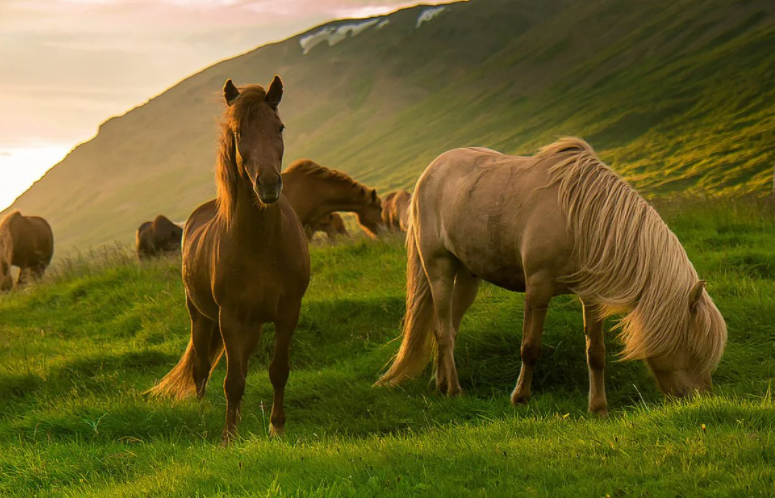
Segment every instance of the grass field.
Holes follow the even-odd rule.
[[[714,395],[683,402],[664,401],[642,363],[615,363],[619,344],[609,333],[607,383],[611,416],[601,421],[586,414],[587,378],[580,306],[574,297],[555,298],[547,322],[542,358],[536,373],[533,399],[528,406],[511,407],[508,396],[518,375],[522,296],[485,285],[463,324],[456,355],[465,395],[454,400],[438,396],[429,383],[430,375],[399,390],[370,387],[396,348],[402,312],[405,254],[400,240],[357,240],[333,246],[319,244],[312,248],[313,276],[293,345],[293,367],[287,393],[287,433],[281,441],[267,438],[271,391],[266,370],[273,335],[266,329],[248,378],[239,440],[229,448],[219,447],[225,404],[222,388],[224,365],[218,367],[203,403],[145,399],[141,394],[175,364],[185,347],[189,330],[177,259],[140,266],[118,249],[60,261],[43,284],[0,297],[0,496],[228,496],[687,496],[772,496],[775,491],[775,407],[772,396],[775,355],[775,208],[763,202],[722,200],[661,200],[659,210],[680,238],[727,321],[730,344],[716,374]]]

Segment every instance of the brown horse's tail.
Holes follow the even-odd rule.
[[[417,245],[416,236],[416,228],[410,218],[407,236],[407,278],[406,311],[403,326],[403,338],[401,346],[390,367],[379,379],[375,385],[395,386],[420,374],[428,363],[430,359],[434,343],[433,331],[435,326],[434,309],[429,282],[423,266]]]
[[[193,371],[196,360],[196,354],[191,339],[183,355],[175,367],[156,385],[144,393],[159,397],[168,397],[178,399],[184,399],[196,394],[196,386],[194,380]],[[213,370],[223,352],[222,343],[218,341],[213,344],[210,352],[211,366],[211,371]]]

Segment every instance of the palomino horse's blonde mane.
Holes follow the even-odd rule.
[[[697,357],[699,371],[711,372],[720,360],[726,339],[726,330],[723,320],[714,320],[715,307],[705,291],[693,313],[689,310],[690,294],[699,278],[680,243],[655,210],[627,183],[598,158],[589,144],[579,138],[564,138],[543,148],[535,157],[539,162],[545,160],[553,163],[550,168],[551,183],[559,185],[559,201],[566,214],[569,233],[573,236],[575,253],[579,270],[570,279],[572,290],[586,302],[600,305],[604,316],[630,310],[618,325],[625,348],[623,354],[625,359],[640,359],[672,353],[680,348],[687,348]],[[693,318],[696,326],[689,327]]]
[[[319,165],[312,161],[307,159],[303,159],[295,162],[288,167],[284,173],[289,174],[297,172],[307,176],[344,185],[358,192],[371,202],[369,198],[372,190],[354,179],[345,173]]]

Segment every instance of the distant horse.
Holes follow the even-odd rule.
[[[138,229],[136,233],[136,247],[137,255],[140,260],[147,259],[167,253],[179,253],[181,248],[181,241],[183,229],[163,215],[159,215],[151,222],[144,222]]]
[[[182,398],[195,393],[201,398],[212,370],[225,349],[227,361],[227,371],[224,387],[227,403],[223,442],[227,443],[235,436],[248,369],[248,361],[259,340],[263,324],[270,322],[275,324],[275,351],[269,367],[269,377],[275,391],[270,421],[272,435],[282,434],[285,422],[284,393],[290,369],[289,356],[292,336],[298,321],[302,298],[310,280],[310,262],[306,239],[298,218],[282,191],[280,171],[284,148],[283,125],[277,112],[284,86],[277,75],[266,92],[262,86],[250,85],[239,91],[229,79],[224,86],[224,97],[228,106],[223,119],[216,170],[217,198],[197,208],[186,223],[183,240],[183,278],[192,326],[191,340],[180,362],[150,392]]]
[[[342,217],[337,213],[330,213],[330,214],[319,219],[315,226],[306,226],[305,230],[308,240],[311,240],[316,232],[325,232],[330,241],[340,236],[350,236],[344,224]]]
[[[383,200],[382,207],[382,216],[383,222],[388,229],[396,231],[405,232],[407,231],[409,212],[409,208],[411,200],[411,194],[403,189],[387,194]]]
[[[413,196],[408,236],[407,305],[402,344],[394,362],[377,383],[394,386],[419,374],[427,363],[434,343],[437,347],[436,370],[437,388],[451,396],[461,393],[452,350],[462,317],[475,299],[481,278],[511,291],[525,292],[521,372],[511,399],[515,404],[528,401],[531,381],[540,350],[544,321],[551,297],[561,294],[576,293],[583,303],[587,358],[590,378],[589,411],[602,415],[607,414],[604,374],[603,318],[619,312],[628,313],[619,324],[626,359],[645,359],[664,394],[679,396],[711,388],[711,374],[723,355],[727,335],[725,323],[678,240],[655,211],[631,186],[599,160],[592,148],[581,139],[565,138],[544,148],[534,157],[508,156],[483,148],[456,149],[443,154],[431,163],[419,179]]]
[[[54,246],[53,233],[49,224],[42,218],[35,216],[23,216],[18,210],[7,215],[0,225],[0,290],[10,290],[14,287],[11,272],[12,265],[18,267],[20,271],[16,285],[21,286],[25,285],[30,279],[39,280],[44,274],[52,259]]]
[[[282,174],[284,192],[304,226],[312,227],[317,225],[320,219],[333,212],[356,212],[361,227],[367,234],[373,237],[377,236],[383,229],[381,200],[374,189],[365,186],[344,173],[321,166],[310,160],[303,159],[293,162]]]

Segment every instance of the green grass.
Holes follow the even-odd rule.
[[[225,407],[222,364],[216,371],[203,403],[147,399],[141,394],[170,369],[185,347],[189,330],[177,260],[164,260],[140,266],[118,248],[60,262],[43,284],[0,297],[0,496],[107,496],[387,496],[771,496],[775,485],[775,405],[771,396],[775,368],[775,256],[775,212],[769,204],[749,201],[660,200],[659,209],[683,242],[729,325],[729,345],[715,377],[715,394],[683,402],[664,401],[642,363],[616,363],[619,343],[608,333],[609,364],[606,374],[611,417],[602,421],[586,414],[587,378],[580,306],[574,297],[555,298],[547,320],[542,357],[535,376],[534,397],[528,406],[511,407],[508,397],[518,374],[522,297],[487,285],[464,320],[456,354],[465,396],[451,400],[435,394],[429,375],[398,390],[370,387],[396,349],[402,312],[405,254],[400,240],[357,240],[333,246],[318,243],[312,248],[313,276],[293,344],[292,371],[287,393],[287,434],[279,441],[267,437],[272,390],[266,372],[273,332],[268,326],[250,368],[239,440],[227,449],[219,446]]]

